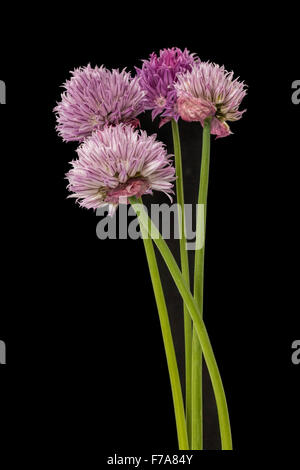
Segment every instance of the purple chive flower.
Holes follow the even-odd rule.
[[[106,125],[115,125],[122,122],[136,126],[140,123],[135,117],[144,111],[145,92],[140,88],[137,77],[132,78],[129,72],[116,70],[109,71],[103,66],[93,68],[90,65],[73,70],[71,79],[64,84],[65,91],[61,96],[61,102],[53,109],[56,113],[58,134],[66,141],[82,141],[87,137],[91,135],[94,130],[100,130]]]
[[[191,71],[179,75],[175,87],[178,98],[178,111],[182,119],[189,121],[200,121],[202,125],[207,117],[212,117],[211,126],[211,134],[215,134],[218,137],[224,137],[232,133],[226,121],[235,121],[240,119],[245,110],[241,111],[239,109],[241,102],[246,94],[245,84],[237,79],[233,79],[233,72],[229,72],[222,66],[207,62],[203,62],[194,65]]]
[[[69,196],[77,199],[82,207],[94,209],[108,205],[110,214],[114,212],[119,202],[127,204],[130,196],[140,197],[144,194],[152,194],[152,190],[162,191],[167,194],[172,193],[175,170],[171,163],[170,157],[167,153],[164,144],[156,140],[156,135],[148,136],[146,132],[135,130],[130,126],[120,125],[106,127],[101,131],[96,131],[81,144],[77,151],[79,158],[72,162],[73,167],[66,176],[69,182],[68,188],[73,194]]]
[[[142,69],[136,68],[137,74],[140,79],[141,88],[146,92],[146,99],[145,110],[152,110],[152,120],[159,114],[164,118],[160,121],[160,126],[173,119],[178,120],[179,116],[177,109],[177,95],[174,86],[178,73],[183,73],[192,69],[194,62],[200,60],[186,49],[182,51],[178,48],[162,49],[158,57],[155,53],[151,54],[149,60],[143,60]]]

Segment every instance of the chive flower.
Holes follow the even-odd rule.
[[[179,74],[175,86],[178,99],[178,111],[182,119],[188,121],[200,121],[202,126],[206,118],[211,117],[211,134],[214,134],[218,137],[225,137],[232,133],[226,121],[238,121],[246,110],[240,111],[239,109],[241,102],[246,94],[245,84],[237,78],[233,80],[233,72],[226,71],[224,67],[210,62],[202,62],[194,65],[192,69],[184,74]]]
[[[57,121],[57,131],[64,141],[78,141],[82,142],[85,138],[91,135],[94,130],[100,130],[107,125],[115,125],[121,122],[135,126],[139,126],[139,122],[136,118],[144,109],[145,93],[139,85],[139,81],[137,77],[131,77],[131,74],[125,70],[120,71],[117,69],[110,71],[103,66],[92,68],[90,64],[85,67],[76,68],[72,73],[72,77],[63,85],[65,89],[61,96],[61,100],[54,109]]]
[[[76,198],[82,207],[95,209],[109,205],[109,213],[113,214],[120,201],[126,204],[131,196],[140,197],[145,194],[152,194],[152,190],[161,191],[167,194],[173,193],[172,189],[175,178],[175,170],[171,162],[171,155],[168,155],[163,143],[156,140],[156,135],[148,136],[146,132],[136,130],[131,126],[127,126],[123,124],[105,127],[102,131],[96,131],[81,144],[77,150],[78,158],[71,162],[72,168],[66,175],[69,182],[68,188],[72,194],[68,197]]]
[[[160,127],[161,126],[172,119],[178,120],[179,116],[177,109],[177,95],[174,87],[174,83],[177,79],[178,74],[191,70],[193,65],[198,58],[186,49],[183,51],[175,47],[161,50],[158,57],[154,52],[150,55],[149,60],[143,60],[143,64],[141,69],[136,67],[137,75],[140,79],[141,88],[145,91],[146,97],[145,110],[152,110],[152,119],[154,120],[156,116],[161,115]]]

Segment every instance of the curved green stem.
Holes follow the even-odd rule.
[[[147,214],[141,201],[139,201],[134,197],[129,197],[131,204],[138,216],[140,224],[152,237],[160,252],[187,307],[191,317],[200,342],[211,380],[216,400],[219,420],[222,448],[222,450],[232,450],[232,443],[231,432],[228,409],[224,390],[220,374],[209,338],[207,331],[202,318],[197,304],[194,299],[170,250],[156,227],[152,223]]]
[[[183,183],[182,164],[179,131],[178,123],[173,118],[172,123],[172,131],[174,148],[176,177],[176,188],[177,202],[180,208],[178,215],[180,248],[181,269],[183,277],[188,285],[190,285],[189,269],[188,254],[186,248],[185,223],[184,204],[184,194]],[[185,305],[184,306],[184,327],[185,349],[185,379],[186,401],[186,418],[189,441],[191,443],[191,385],[192,363],[192,324],[190,316]]]
[[[204,212],[203,225],[198,219],[196,234],[196,244],[195,257],[194,280],[194,297],[199,309],[201,317],[203,316],[204,270],[205,235],[206,217],[206,212],[208,187],[210,154],[210,119],[206,119],[204,125],[203,129],[202,152],[200,180],[198,202],[198,217],[200,220],[200,205],[204,205]],[[202,376],[202,354],[200,342],[194,330],[192,344],[192,434],[191,447],[194,451],[203,449],[203,407]]]
[[[161,282],[154,249],[151,238],[148,237],[146,232],[141,224],[141,231],[144,243],[151,278],[159,315],[160,322],[163,339],[167,361],[171,385],[176,422],[179,450],[189,450],[189,446],[182,393],[180,380],[175,352],[166,304]]]

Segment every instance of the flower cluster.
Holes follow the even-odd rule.
[[[81,144],[77,151],[79,159],[72,161],[73,167],[66,176],[69,181],[68,189],[73,193],[70,197],[75,197],[83,207],[95,209],[109,204],[109,213],[113,213],[119,202],[128,203],[128,197],[133,196],[139,197],[145,194],[152,194],[152,190],[162,191],[167,194],[172,193],[172,182],[175,178],[175,170],[170,161],[170,157],[167,153],[164,145],[155,139],[156,135],[148,136],[145,131],[138,131],[129,126],[119,123],[116,127],[111,126],[95,132]]]
[[[144,194],[151,194],[154,189],[168,194],[172,193],[175,170],[163,144],[157,141],[155,135],[149,136],[143,131],[139,132],[135,129],[139,124],[137,116],[145,110],[152,109],[152,118],[161,115],[160,125],[172,119],[178,120],[179,116],[186,121],[200,121],[203,126],[207,118],[211,118],[211,133],[223,138],[231,133],[227,121],[237,121],[244,112],[238,109],[246,93],[245,84],[233,78],[233,72],[227,72],[224,67],[208,62],[201,62],[199,58],[186,49],[182,51],[176,47],[161,50],[159,56],[152,52],[148,61],[144,59],[142,69],[136,68],[137,73],[135,77],[124,70],[108,70],[104,66],[92,68],[90,65],[73,70],[71,79],[64,84],[65,90],[61,96],[61,100],[54,109],[57,121],[57,131],[64,141],[78,141],[82,143],[77,151],[78,159],[72,162],[72,168],[67,175],[69,189],[82,206],[95,209],[108,204],[112,214],[119,202],[127,203],[130,196],[140,197]]]
[[[76,69],[72,73],[71,79],[64,84],[65,90],[61,97],[61,101],[54,109],[57,119],[57,129],[60,136],[66,141],[83,141],[86,137],[91,135],[94,130],[101,130],[106,125],[115,125],[121,122],[136,125],[140,124],[136,118],[140,113],[144,111],[145,99],[145,93],[141,88],[137,77],[132,78],[129,72],[116,70],[107,70],[104,66],[92,68],[89,64],[88,66]]]
[[[177,79],[178,73],[184,73],[190,70],[195,62],[200,60],[192,54],[186,49],[182,51],[178,48],[174,48],[161,50],[159,56],[154,53],[151,54],[149,60],[144,60],[141,68],[136,68],[137,74],[140,79],[140,85],[146,94],[146,100],[145,109],[152,110],[152,119],[159,115],[164,117],[161,121],[160,126],[173,119],[178,120],[179,116],[177,109],[177,95],[174,85]]]
[[[220,137],[224,137],[232,133],[226,121],[235,121],[240,119],[245,111],[238,110],[242,100],[246,94],[245,84],[237,79],[233,79],[233,72],[227,72],[224,67],[207,62],[201,62],[193,66],[192,70],[184,74],[179,74],[175,86],[178,98],[178,111],[183,120],[190,121],[200,121],[203,126],[205,118],[211,117],[211,133]]]
[[[137,207],[136,199],[157,191],[164,192],[172,201],[173,185],[176,178],[178,208],[185,208],[181,163],[180,141],[177,121],[180,117],[186,121],[199,121],[205,129],[203,133],[199,198],[203,206],[207,204],[208,173],[210,154],[210,133],[223,137],[231,134],[228,122],[239,120],[245,111],[238,109],[246,93],[246,85],[221,66],[208,62],[201,62],[199,58],[185,49],[162,49],[158,57],[154,52],[144,61],[141,69],[137,68],[135,77],[124,70],[107,70],[104,66],[93,68],[89,65],[75,70],[70,80],[65,83],[65,91],[55,109],[58,134],[66,141],[78,141],[77,156],[71,163],[71,168],[66,175],[71,198],[75,198],[81,207],[92,209],[107,207],[111,216],[119,205],[131,203],[138,216],[143,238],[147,235],[154,239],[181,294],[185,305],[189,305],[189,310],[193,324],[193,337],[188,335],[185,323],[185,351],[196,364],[199,357],[193,354],[192,343],[201,346],[208,368],[219,414],[222,450],[232,450],[232,439],[226,399],[218,369],[205,327],[199,315],[202,305],[202,296],[196,294],[203,292],[203,250],[196,249],[194,259],[194,295],[190,292],[188,248],[184,236],[180,245],[181,265],[188,268],[181,271],[163,238],[141,207]],[[191,448],[188,423],[185,427],[185,416],[179,376],[162,286],[151,241],[145,244],[146,253],[162,328],[172,388],[180,449],[199,450],[203,448],[201,426],[193,434]],[[175,172],[172,155],[168,154],[165,145],[156,139],[156,134],[148,136],[145,131],[136,129],[139,124],[137,116],[145,110],[152,110],[152,119],[160,115],[160,126],[171,120],[176,166]],[[188,372],[185,383],[195,391],[202,379],[201,367],[196,375]],[[201,423],[202,409],[193,406],[192,421]],[[178,212],[179,230],[186,227],[185,210]],[[197,224],[196,246],[202,237],[202,224]]]

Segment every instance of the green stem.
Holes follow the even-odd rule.
[[[219,420],[222,448],[222,450],[232,450],[232,443],[230,423],[226,399],[224,390],[221,378],[207,331],[202,318],[197,304],[194,299],[170,250],[158,230],[149,218],[141,201],[133,197],[129,197],[131,204],[138,216],[140,224],[152,237],[160,252],[186,305],[193,321],[194,326],[201,344],[203,353],[210,376],[216,400]]]
[[[189,269],[188,254],[186,248],[185,223],[184,204],[184,197],[183,180],[181,150],[178,124],[173,118],[172,123],[172,129],[174,149],[176,174],[176,186],[177,202],[180,207],[180,210],[178,214],[180,249],[181,269],[183,277],[188,285],[190,285]],[[186,401],[186,418],[189,441],[191,443],[191,385],[192,363],[192,322],[188,310],[184,304],[184,328],[185,350],[185,379]]]
[[[189,450],[188,436],[187,433],[182,391],[173,341],[166,304],[161,282],[154,249],[151,238],[148,237],[146,232],[141,224],[141,230],[152,282],[158,310],[161,328],[165,350],[167,361],[171,385],[174,407],[177,431],[179,450]]]
[[[204,216],[203,225],[198,219],[196,234],[196,248],[199,243],[199,248],[195,250],[194,287],[194,297],[199,309],[201,317],[203,317],[204,270],[205,233],[206,219],[206,213],[209,173],[210,151],[210,121],[208,118],[204,124],[203,132],[202,149],[201,167],[199,191],[198,202],[198,217],[200,220],[200,205],[204,205]],[[203,399],[202,362],[202,352],[200,342],[194,330],[192,345],[192,434],[191,447],[194,451],[203,449]]]

